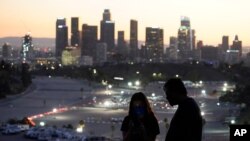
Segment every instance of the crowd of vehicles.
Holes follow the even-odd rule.
[[[88,136],[82,133],[78,133],[78,132],[72,129],[68,128],[61,128],[51,127],[35,126],[31,127],[28,125],[15,124],[11,125],[9,124],[5,124],[7,125],[2,125],[1,128],[0,128],[3,135],[10,135],[19,134],[23,133],[24,137],[30,139],[32,139],[40,141],[94,141],[111,141],[111,139],[106,137],[100,136]]]

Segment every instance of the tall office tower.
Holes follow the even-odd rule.
[[[128,56],[128,52],[126,44],[124,37],[124,31],[118,31],[118,40],[117,49],[117,53],[120,54],[125,58]]]
[[[197,43],[197,49],[201,49],[203,46],[203,41],[199,40]]]
[[[98,34],[98,30],[97,26],[92,26],[85,24],[83,24],[82,27],[82,43],[81,52],[81,56],[90,56],[94,58],[95,61],[97,39]]]
[[[21,52],[22,62],[32,61],[30,60],[34,58],[34,48],[32,42],[32,36],[31,38],[30,34],[27,34],[23,37],[22,48]]]
[[[176,48],[177,50],[177,38],[172,36],[170,37],[169,46],[171,48]]]
[[[202,52],[201,52],[204,45],[203,46],[203,41],[202,40],[198,40],[197,44],[196,45],[197,47],[194,51],[193,57],[194,56],[193,58],[196,60],[201,60],[201,59],[202,55],[201,57],[202,53],[201,55]],[[205,52],[203,52],[203,53],[204,53]]]
[[[71,20],[71,46],[78,47],[79,45],[79,18],[77,17],[72,17]]]
[[[4,43],[4,45],[2,47],[2,55],[4,59],[6,59],[10,57],[11,57],[11,47],[9,43]]]
[[[233,45],[231,46],[231,50],[234,50],[239,52],[239,55],[241,58],[242,54],[242,41],[239,41],[238,37],[236,34],[234,41],[233,40]]]
[[[187,59],[191,57],[192,57],[192,50],[194,49],[193,44],[196,41],[193,39],[194,35],[194,29],[193,31],[191,30],[190,21],[188,17],[181,17],[181,25],[178,31],[178,48],[180,52],[179,53],[179,54],[182,59]]]
[[[109,9],[105,9],[103,15],[103,21],[111,21],[111,15]]]
[[[129,42],[130,46],[130,59],[133,60],[139,56],[138,53],[138,22],[135,20],[130,20],[130,44]]]
[[[224,51],[222,52],[226,52],[229,48],[229,36],[223,36],[222,38],[222,42],[221,49]]]
[[[178,42],[177,37],[175,37],[171,36],[169,39],[169,46],[170,47],[166,48],[166,53],[165,51],[166,56],[165,56],[167,60],[177,60],[177,52],[178,54],[177,45],[177,40]]]
[[[192,44],[191,43],[192,49],[193,50],[195,50],[196,46],[196,41],[195,30],[194,29],[190,30],[192,31],[191,34],[191,38],[192,36],[191,40]]]
[[[115,24],[112,20],[111,22],[111,17],[109,9],[105,9],[103,15],[103,19],[100,23],[101,27],[101,32],[100,41],[103,42],[107,43],[108,48],[108,52],[113,52],[115,47],[115,38],[114,40],[115,32]]]
[[[106,62],[107,60],[107,44],[105,43],[97,43],[96,50],[96,61],[94,61],[98,64],[101,64]]]
[[[163,38],[163,29],[158,28],[146,27],[146,41],[147,59],[151,62],[162,62],[163,60],[163,45],[164,47]]]
[[[68,27],[66,25],[66,19],[64,18],[59,18],[58,20],[57,18],[56,25],[56,43],[55,56],[60,58],[62,54],[62,52],[66,47],[67,45],[68,47]]]

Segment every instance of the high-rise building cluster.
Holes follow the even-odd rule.
[[[239,63],[243,58],[242,43],[237,34],[233,39],[231,46],[229,42],[229,36],[222,36],[222,42],[218,46],[204,45],[202,40],[196,40],[195,30],[191,28],[191,22],[189,17],[183,16],[180,19],[180,27],[177,29],[176,36],[170,36],[168,46],[164,46],[164,29],[159,27],[145,27],[145,41],[139,43],[138,36],[138,21],[133,19],[130,20],[129,40],[125,40],[125,36],[126,34],[124,30],[120,30],[116,33],[115,24],[111,17],[111,13],[109,9],[105,9],[102,15],[102,19],[100,21],[100,25],[90,25],[86,23],[80,24],[79,21],[79,17],[71,17],[70,37],[68,34],[69,29],[65,18],[58,18],[56,21],[56,25],[55,58],[52,58],[52,50],[47,48],[47,52],[42,50],[34,48],[31,35],[27,33],[22,39],[23,41],[21,50],[14,50],[10,43],[5,43],[2,47],[0,59],[1,57],[7,59],[20,58],[22,62],[32,61],[36,57],[43,60],[46,56],[51,59],[61,62],[65,65],[90,65],[107,63],[153,63],[174,62],[179,63],[192,60],[203,61],[211,63],[225,62],[230,64]],[[117,35],[117,39],[115,39],[115,33]],[[99,34],[101,38],[97,38]]]
[[[220,61],[231,63],[236,63],[241,60],[242,52],[242,42],[240,42],[237,35],[231,47],[229,44],[229,36],[222,36],[222,44],[217,47],[207,45],[203,45],[203,41],[200,40],[196,42],[195,30],[191,28],[191,23],[189,17],[182,16],[180,20],[180,26],[177,32],[177,36],[171,36],[169,42],[169,48],[168,46],[164,52],[164,29],[157,27],[146,27],[145,43],[139,47],[138,40],[138,21],[134,20],[130,20],[130,25],[129,42],[125,42],[125,32],[121,30],[117,32],[118,37],[117,40],[117,44],[115,44],[115,22],[111,18],[111,14],[109,9],[105,9],[102,16],[103,17],[100,23],[100,39],[98,39],[98,26],[94,25],[82,24],[81,32],[79,29],[79,21],[78,17],[71,18],[71,45],[68,44],[68,28],[66,24],[66,19],[64,18],[57,19],[56,26],[56,57],[61,58],[64,49],[70,52],[68,53],[73,53],[72,49],[77,50],[78,54],[70,55],[79,58],[78,63],[85,65],[100,64],[107,62],[145,62],[147,63],[172,61],[181,62],[192,60],[204,61],[212,63]]]
[[[111,17],[111,13],[109,9],[105,9],[102,15],[100,22],[99,31],[97,25],[90,25],[86,23],[80,25],[78,17],[71,17],[70,37],[68,34],[68,27],[66,23],[66,18],[57,18],[56,23],[55,58],[65,65],[85,65],[102,64],[107,62],[112,63],[126,63],[131,62],[140,63],[138,62],[149,63],[176,62],[183,62],[191,60],[204,61],[212,63],[219,62],[226,62],[230,64],[237,63],[242,60],[242,43],[236,34],[231,46],[229,43],[229,36],[222,36],[222,43],[217,46],[204,45],[203,41],[201,40],[196,41],[195,30],[191,28],[191,23],[189,17],[182,16],[180,20],[180,26],[177,30],[177,35],[169,37],[169,46],[164,46],[164,29],[157,27],[145,27],[145,43],[139,45],[138,36],[138,21],[133,19],[130,20],[129,40],[125,41],[125,34],[124,30],[119,30],[117,33],[117,41],[115,38],[115,23]],[[20,55],[23,62],[31,61],[35,57],[37,57],[37,50],[35,50],[32,42],[32,38],[30,34],[27,34],[23,37],[23,41]],[[15,55],[13,52],[10,44],[6,43],[2,47],[2,58],[9,58]],[[100,34],[100,38],[98,38],[98,34]],[[51,55],[49,55],[50,59]]]

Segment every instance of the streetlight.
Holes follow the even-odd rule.
[[[45,122],[42,121],[38,124],[40,124],[40,126],[44,127],[45,126]]]
[[[135,81],[135,85],[138,86],[140,85],[140,81],[136,80],[138,81]]]
[[[109,83],[108,88],[111,89],[112,87],[111,83],[110,85]]]
[[[131,87],[132,86],[132,82],[128,82],[128,86]]]
[[[206,94],[206,90],[202,90],[201,92],[204,96]]]
[[[95,75],[97,73],[96,69],[93,69],[93,74]]]
[[[206,113],[202,111],[201,114],[201,116],[204,116],[205,114]]]
[[[228,85],[225,81],[224,86],[225,87],[229,86]]]
[[[225,87],[224,86],[222,90],[225,92],[227,91],[227,88]]]
[[[155,97],[155,93],[152,93],[152,97]]]
[[[155,73],[153,73],[153,77],[156,77],[158,75]]]
[[[235,124],[235,120],[231,120],[230,122],[231,124]]]

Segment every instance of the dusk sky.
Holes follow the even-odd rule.
[[[240,37],[238,38],[243,41],[243,46],[250,46],[250,16],[249,12],[250,0],[0,0],[0,37],[18,36],[22,36],[28,32],[31,32],[32,37],[55,37],[55,25],[57,17],[65,17],[67,20],[67,24],[70,28],[70,17],[80,17],[80,26],[84,23],[92,25],[97,25],[99,31],[100,23],[104,9],[110,9],[112,20],[115,22],[116,38],[118,30],[125,30],[125,38],[129,40],[129,27],[130,19],[134,19],[138,20],[139,32],[139,40],[145,41],[145,27],[159,27],[164,29],[164,44],[169,44],[169,36],[177,36],[177,32],[180,25],[180,17],[185,16],[189,17],[191,21],[191,28],[196,30],[196,40],[203,40],[205,45],[218,45],[221,41],[222,35],[228,35],[230,44],[231,44],[236,34]],[[81,26],[79,28],[81,31]]]

